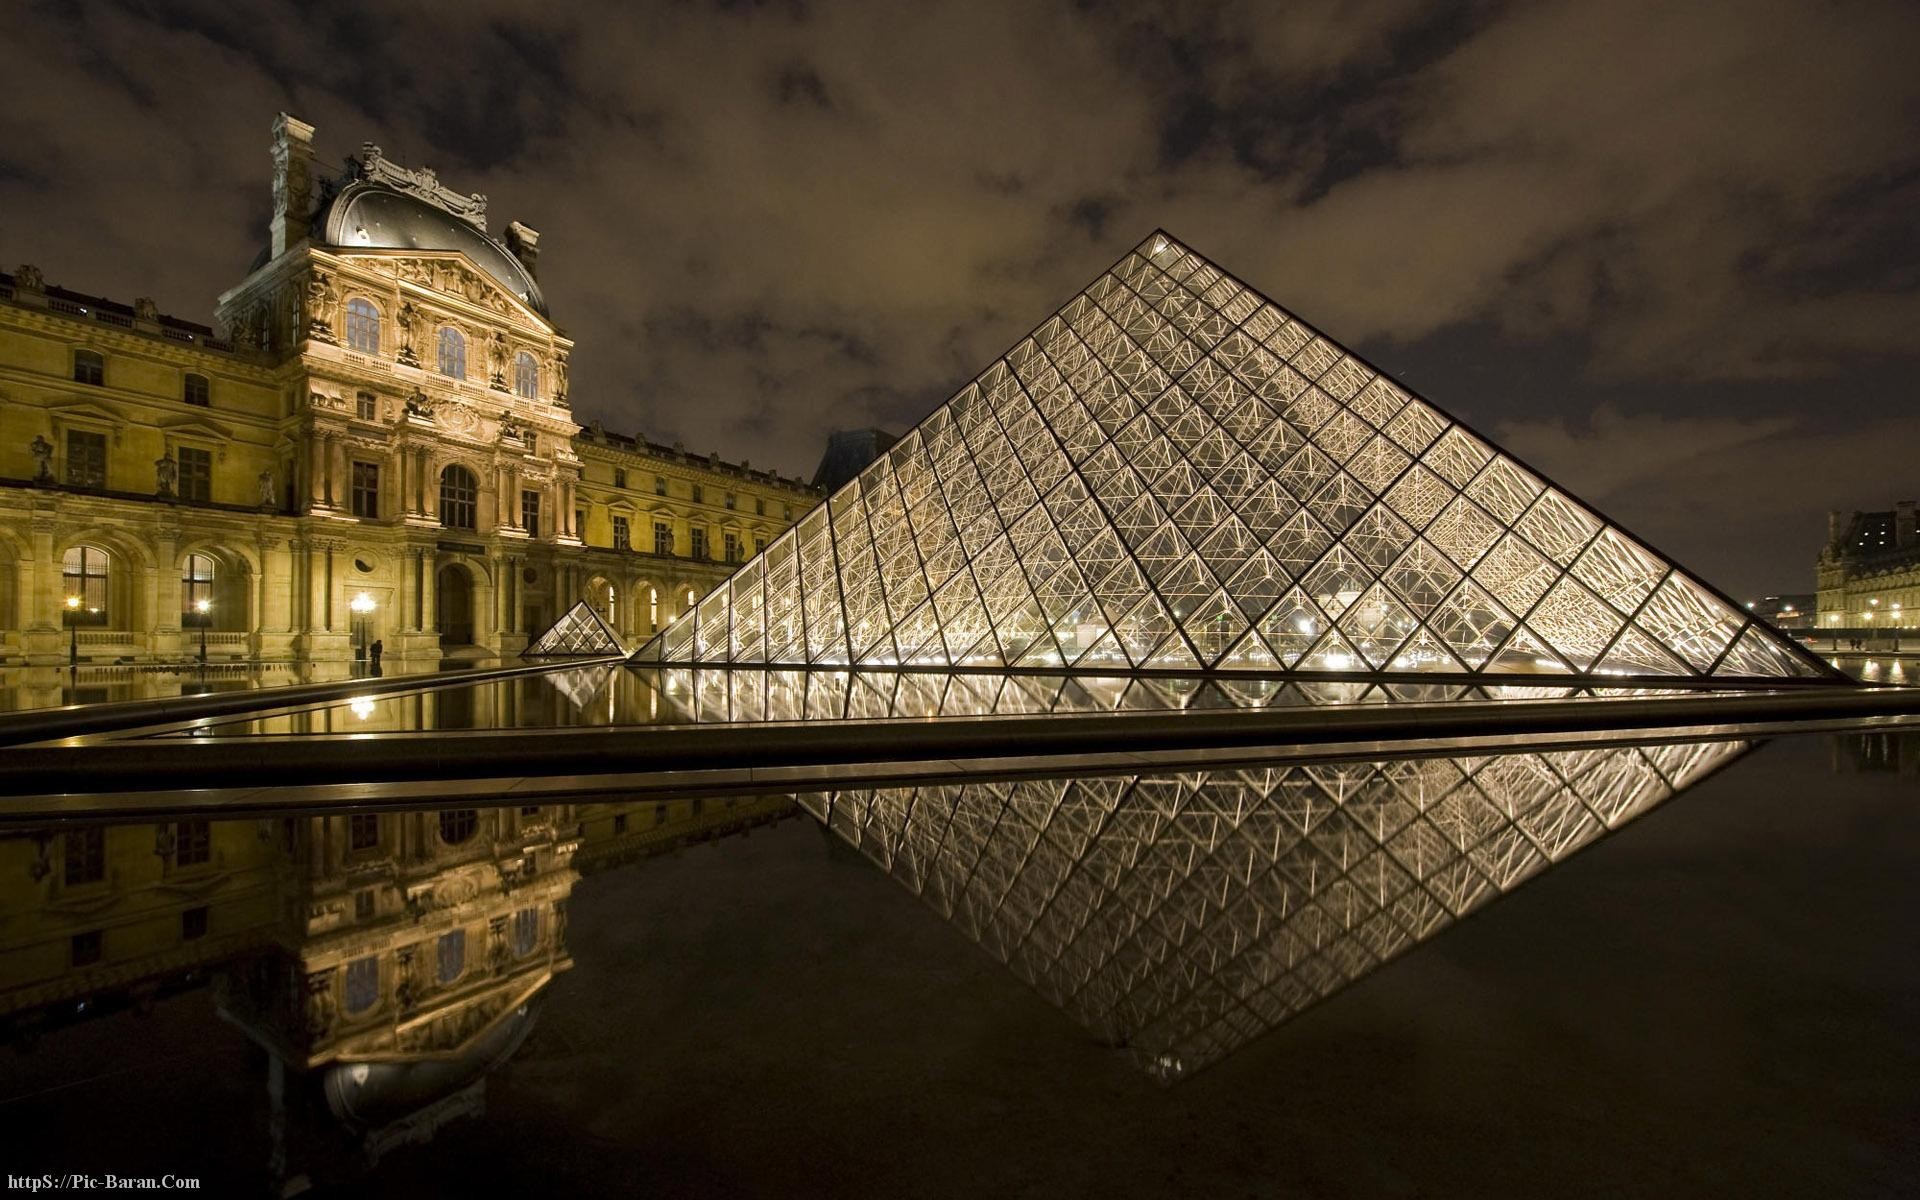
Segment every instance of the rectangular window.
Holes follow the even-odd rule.
[[[727,510],[734,510],[737,508],[737,495],[731,492],[727,492],[724,498],[724,505]]]
[[[349,849],[355,851],[365,851],[378,847],[380,840],[379,816],[375,814],[354,814],[349,816]]]
[[[193,940],[206,936],[209,926],[209,908],[204,905],[184,910],[181,914],[181,935],[183,940]]]
[[[102,935],[99,929],[72,935],[70,946],[71,964],[76,967],[91,965],[100,961],[102,957]]]
[[[364,518],[378,518],[379,512],[380,469],[378,464],[355,461],[351,467],[351,511],[354,516]]]
[[[654,522],[654,554],[669,556],[674,553],[674,543],[673,532],[670,524],[665,522]]]
[[[379,960],[377,956],[369,955],[349,961],[344,976],[344,1007],[349,1014],[358,1014],[374,1006],[379,998]]]
[[[183,446],[177,450],[178,473],[177,484],[179,497],[186,501],[211,502],[211,482],[212,452],[204,449]]]
[[[181,867],[204,865],[211,861],[210,821],[205,820],[190,820],[176,823],[174,827],[174,866]]]
[[[365,921],[373,918],[376,914],[376,895],[372,888],[358,890],[355,895],[355,914],[357,920]]]
[[[530,537],[539,537],[540,505],[540,493],[536,491],[523,491],[521,495],[521,524]]]
[[[755,503],[755,509],[756,515],[764,516],[766,511],[766,503],[764,498],[756,498]]]
[[[614,815],[613,826],[613,831],[616,835],[626,833],[628,818],[626,813],[619,813]]]
[[[727,531],[724,535],[724,554],[726,563],[734,563],[740,561],[740,541],[736,534]]]
[[[698,484],[691,485],[691,498],[694,503],[698,504],[704,502],[704,497],[703,486]]]
[[[613,473],[614,487],[623,489],[627,487],[627,476],[624,468],[614,468]]]
[[[377,405],[376,397],[372,393],[363,391],[356,394],[356,415],[359,420],[371,421],[376,419]]]
[[[574,513],[575,521],[572,531],[574,536],[584,539],[587,525],[587,509],[576,509]]]
[[[105,879],[104,828],[89,828],[65,833],[63,842],[64,881],[67,886],[78,886],[100,882]]]
[[[210,386],[207,377],[194,373],[187,373],[183,379],[183,401],[189,405],[206,406],[210,405]]]
[[[756,537],[754,540],[754,552],[756,556],[762,554],[766,546],[765,538]]]
[[[655,495],[664,496],[668,494],[667,483],[666,479],[661,476],[656,476],[655,481]]]
[[[627,517],[617,515],[612,517],[612,545],[618,549],[628,549],[630,545],[630,536],[629,521]]]
[[[706,559],[708,555],[708,534],[706,529],[697,527],[690,530],[691,539],[690,556],[696,559]]]
[[[535,908],[524,908],[516,911],[513,924],[513,952],[516,957],[523,957],[531,953],[537,944],[539,935],[539,910]]]
[[[73,378],[75,382],[97,386],[103,386],[104,376],[104,361],[102,356],[96,352],[85,350],[75,350]]]
[[[66,482],[72,486],[102,488],[106,487],[107,437],[102,433],[69,429],[66,437],[67,447]]]

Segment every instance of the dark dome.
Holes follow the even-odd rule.
[[[327,243],[344,249],[373,248],[459,252],[538,313],[548,315],[544,299],[536,282],[505,247],[474,225],[427,202],[374,183],[360,182],[347,186],[330,205],[320,225]]]

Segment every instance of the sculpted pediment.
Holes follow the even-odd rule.
[[[376,260],[382,272],[432,292],[457,298],[511,319],[531,321],[545,327],[549,322],[457,251],[428,253],[362,250],[337,252],[343,259]]]
[[[126,414],[117,407],[101,403],[93,398],[77,396],[52,400],[47,407],[53,414],[67,419],[91,421],[111,425],[119,425],[127,420]]]

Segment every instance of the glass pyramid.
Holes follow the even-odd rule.
[[[1694,742],[1369,762],[1323,762],[1261,768],[798,794],[800,804],[1080,1024],[1167,1081],[1201,1068],[1358,979],[1746,752],[1750,742]]]
[[[543,632],[531,641],[521,655],[526,658],[600,656],[618,655],[627,652],[617,634],[585,600],[578,602]]]
[[[860,474],[635,655],[662,662],[1137,670],[1617,676],[1666,679],[1841,678],[1833,669],[1580,502],[1165,234],[1157,232],[1011,349]]]

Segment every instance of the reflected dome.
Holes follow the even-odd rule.
[[[366,248],[431,251],[457,251],[536,312],[549,315],[540,288],[521,263],[504,246],[473,224],[428,202],[381,185],[363,181],[346,186],[328,208],[323,222],[324,236],[330,244],[347,249]]]

